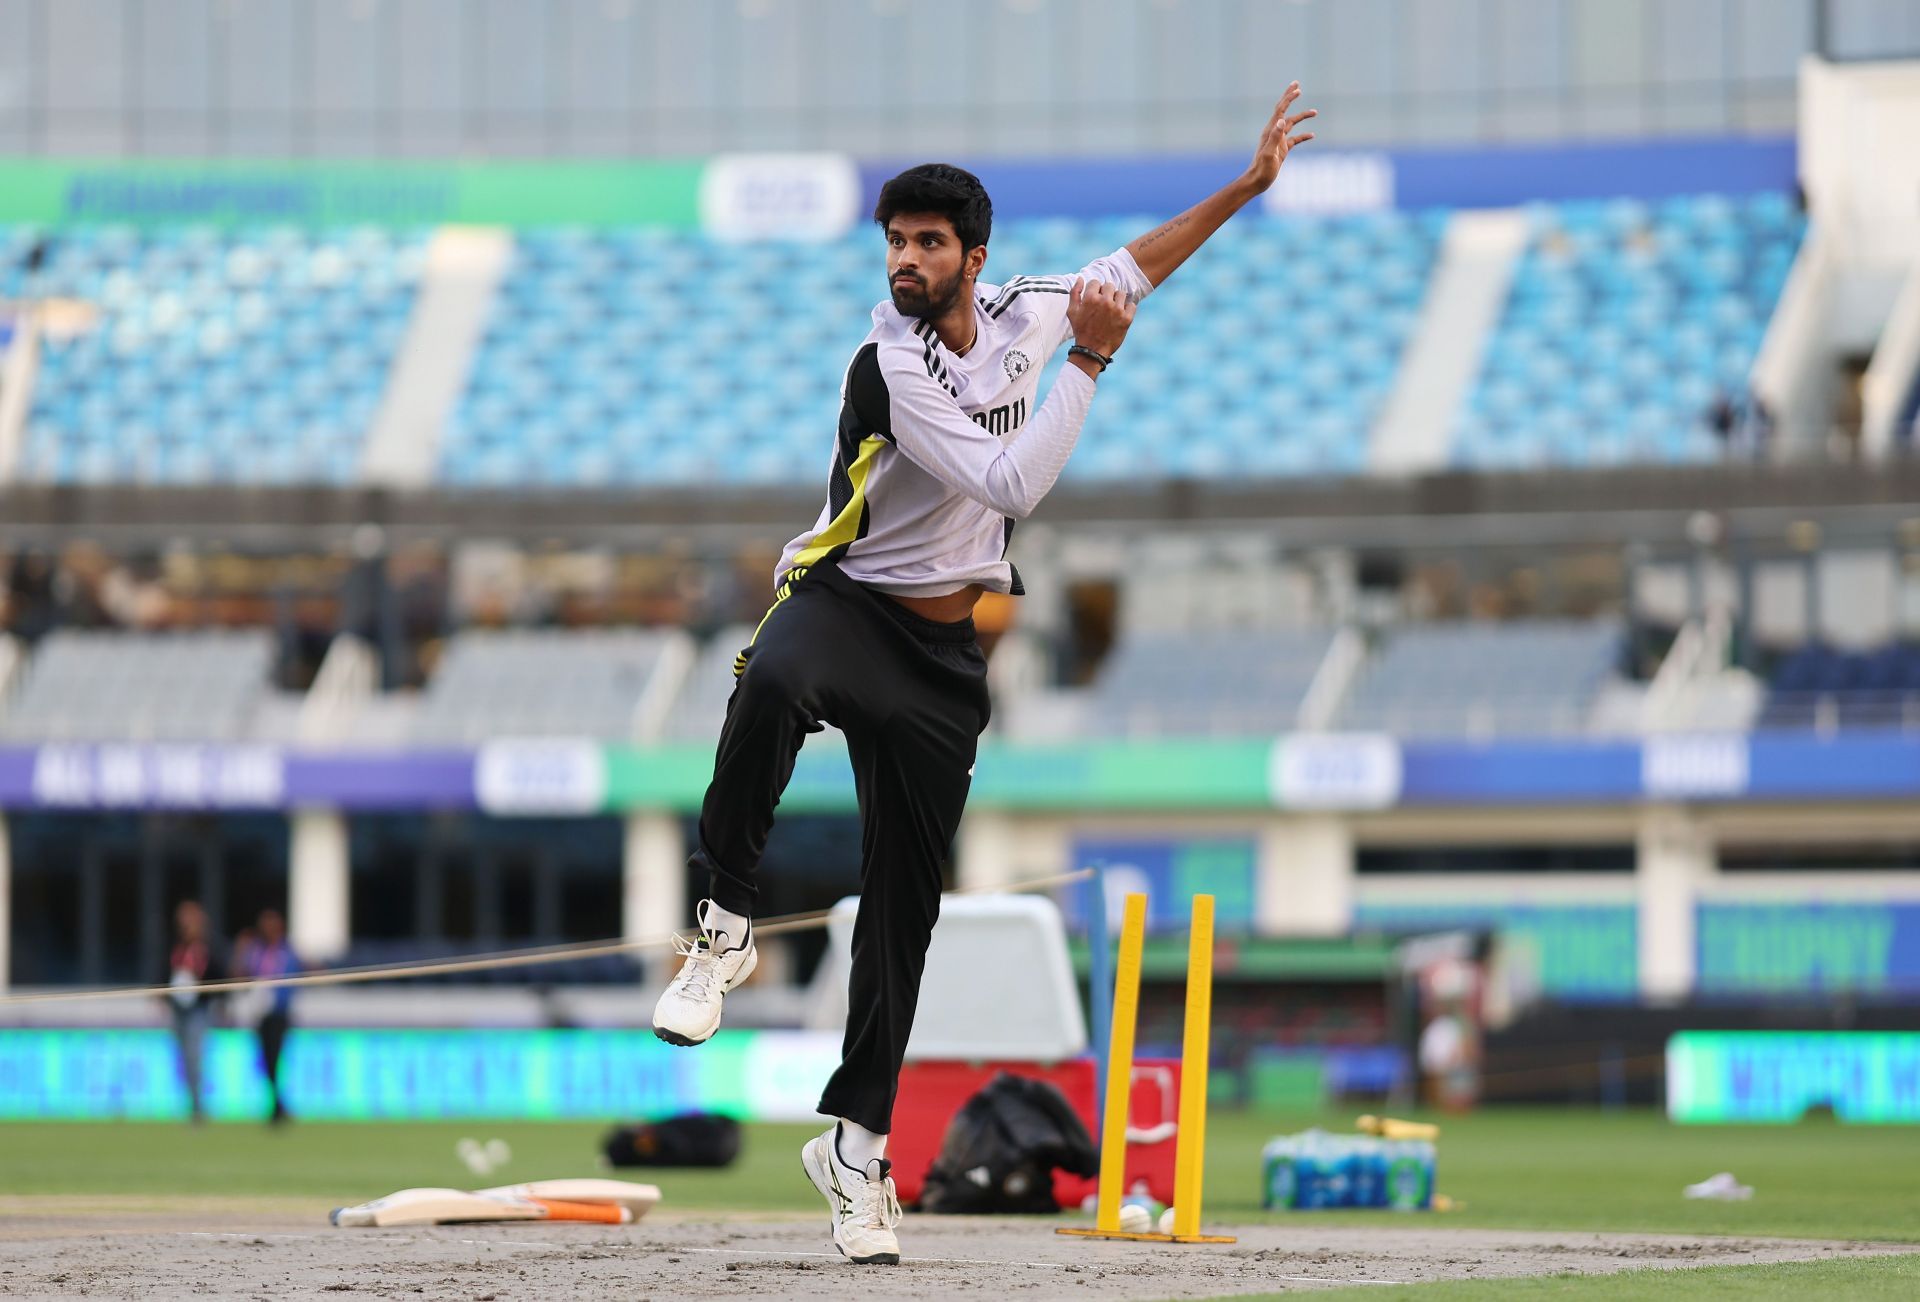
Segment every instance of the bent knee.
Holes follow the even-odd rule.
[[[799,704],[808,694],[809,676],[799,658],[782,648],[758,647],[743,653],[745,660],[736,689],[744,703],[753,708],[776,708]]]

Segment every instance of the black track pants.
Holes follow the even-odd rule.
[[[925,620],[825,563],[792,578],[747,651],[720,736],[714,776],[704,798],[693,864],[710,872],[712,897],[722,908],[751,917],[756,895],[754,878],[779,801],[805,736],[830,722],[847,736],[862,824],[861,899],[852,940],[849,1014],[840,1066],[826,1087],[818,1109],[881,1133],[887,1131],[953,838],[966,801],[978,736],[990,717],[985,660],[970,620],[948,625]]]

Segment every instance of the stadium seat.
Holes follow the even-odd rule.
[[[666,630],[589,629],[471,630],[454,636],[426,688],[413,731],[416,743],[467,744],[495,738],[583,738],[607,741],[630,741],[641,700],[674,633]]]
[[[842,372],[883,289],[877,240],[867,229],[822,245],[728,244],[693,232],[541,229],[519,234],[465,388],[443,431],[436,476],[453,487],[781,485],[822,477]],[[71,296],[100,306],[99,328],[46,348],[19,466],[26,480],[88,483],[349,482],[410,312],[425,238],[374,231],[72,229],[52,237],[43,269],[28,274],[21,256],[38,232],[0,228],[0,297]],[[1623,200],[1539,204],[1508,302],[1453,426],[1452,462],[1473,469],[1707,460],[1719,453],[1705,420],[1716,395],[1738,399],[1804,226],[1785,196],[1703,196],[1651,203]],[[1390,391],[1448,216],[1434,211],[1233,222],[1157,293],[1132,330],[1127,361],[1107,377],[1069,480],[1330,476],[1363,472],[1369,431]],[[996,229],[986,276],[1068,271],[1132,238],[1153,218],[1007,220]],[[743,355],[778,361],[742,369]]]
[[[712,743],[716,739],[725,716],[726,704],[735,684],[734,666],[737,653],[751,642],[755,631],[752,625],[732,625],[721,630],[707,641],[681,686],[663,730],[664,741]]]
[[[197,228],[147,230],[77,227],[48,237],[44,265],[35,273],[7,252],[32,236],[28,227],[0,233],[0,297],[57,297],[90,301],[100,312],[97,328],[72,338],[50,337],[43,353],[19,469],[27,481],[99,483],[343,483],[351,481],[392,360],[407,324],[424,255],[424,237],[370,229],[318,232],[264,229],[228,234]]]
[[[23,742],[114,741],[210,742],[246,740],[252,715],[271,689],[275,639],[265,630],[162,634],[116,632],[56,631],[42,641],[28,666],[24,682],[0,721],[0,739]]]
[[[1622,199],[1535,206],[1531,240],[1517,271],[1503,316],[1488,342],[1482,372],[1456,417],[1451,458],[1459,468],[1494,469],[1712,460],[1721,451],[1706,422],[1716,395],[1743,402],[1753,359],[1797,248],[1804,222],[1782,195],[1736,199],[1710,195],[1674,198],[1652,205]]]
[[[1301,701],[1332,644],[1333,631],[1327,627],[1287,630],[1246,629],[1136,632],[1122,639],[1099,670],[1082,716],[1088,735],[1114,737],[1272,735],[1294,728]]]
[[[1549,735],[1583,731],[1599,688],[1618,662],[1622,632],[1613,622],[1516,621],[1504,623],[1463,623],[1410,626],[1393,631],[1356,680],[1339,715],[1338,727],[1354,731],[1388,731],[1402,736]]]
[[[1848,651],[1813,642],[1790,653],[1775,665],[1768,682],[1768,697],[1756,726],[1763,729],[1849,729],[1880,728],[1909,730],[1920,725],[1920,647],[1897,642],[1869,651]]]
[[[446,427],[438,475],[449,484],[780,484],[823,478],[841,375],[884,289],[877,240],[870,230],[821,246],[732,245],[674,232],[544,230],[521,235],[462,401]],[[1385,396],[1420,302],[1441,226],[1427,215],[1375,215],[1232,224],[1156,295],[1133,329],[1127,363],[1111,372],[1068,477],[1088,480],[1157,476],[1208,478],[1352,474],[1363,467],[1368,429]],[[1133,238],[1154,218],[1012,220],[996,227],[987,276],[1070,271]],[[1302,241],[1336,251],[1326,261],[1291,256]],[[703,306],[692,318],[672,308],[689,295]],[[777,359],[777,365],[742,369],[744,355]]]

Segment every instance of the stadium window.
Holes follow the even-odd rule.
[[[1722,843],[1718,849],[1721,872],[1770,872],[1793,873],[1826,872],[1901,872],[1920,871],[1920,840],[1801,845],[1770,843]]]
[[[1605,845],[1516,845],[1381,847],[1359,849],[1356,858],[1357,871],[1362,875],[1560,873],[1633,873],[1635,866],[1635,848],[1629,844]]]

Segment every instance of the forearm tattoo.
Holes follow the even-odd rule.
[[[1187,223],[1189,218],[1186,214],[1173,219],[1154,231],[1139,239],[1140,247],[1145,248],[1161,238],[1170,234]]]

